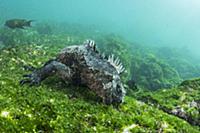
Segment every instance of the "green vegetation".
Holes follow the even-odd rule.
[[[199,60],[192,58],[190,53],[186,51],[182,52],[182,53],[176,50],[164,47],[160,48],[156,47],[155,48],[128,42],[124,39],[120,37],[113,34],[107,34],[106,36],[104,32],[99,30],[94,27],[90,27],[78,25],[68,24],[60,24],[42,23],[38,23],[34,28],[25,30],[11,30],[3,27],[0,31],[0,47],[11,47],[17,45],[32,45],[30,44],[42,45],[42,46],[51,44],[59,47],[62,46],[63,47],[69,44],[79,44],[87,38],[96,40],[98,48],[106,54],[107,56],[112,53],[116,56],[120,57],[122,62],[126,68],[126,74],[123,75],[123,79],[126,83],[130,80],[135,82],[139,88],[146,88],[150,90],[157,90],[163,88],[170,88],[175,86],[180,83],[184,80],[200,76],[200,64],[198,64]]]
[[[145,92],[141,92],[134,96],[138,99],[148,104],[158,108],[166,112],[177,116],[183,119],[184,119],[193,125],[200,126],[200,100],[200,79],[196,79],[192,80],[188,80],[183,82],[176,88],[165,90],[167,89],[160,90],[153,92],[148,92],[150,91]]]
[[[132,70],[132,79],[136,80],[135,81],[140,87],[145,88],[152,90],[156,90],[162,88],[169,88],[177,84],[181,81],[181,77],[180,79],[179,75],[176,70],[171,67],[166,63],[157,58],[156,57],[156,56],[152,54],[148,54],[142,57],[133,55],[131,70]]]
[[[0,35],[5,46],[0,51],[0,64],[1,68],[0,73],[0,132],[120,132],[124,131],[137,132],[186,132],[199,133],[199,127],[195,126],[185,120],[167,112],[157,106],[157,104],[171,110],[178,106],[184,109],[187,114],[194,120],[198,122],[199,118],[198,109],[196,106],[187,106],[194,101],[199,104],[199,88],[195,87],[200,83],[185,81],[178,89],[161,90],[153,92],[141,92],[130,94],[125,99],[125,103],[117,107],[104,105],[100,101],[93,93],[86,88],[66,85],[56,77],[49,78],[39,86],[20,86],[19,82],[25,72],[22,67],[29,64],[38,67],[48,60],[53,57],[64,47],[68,45],[79,44],[83,41],[85,37],[89,36],[89,32],[83,36],[75,36],[75,34],[65,34],[55,35],[51,29],[51,33],[47,35],[49,28],[41,30],[39,35],[37,30],[12,30],[2,29]],[[181,79],[177,71],[162,60],[157,58],[153,53],[147,50],[141,51],[142,48],[136,48],[133,55],[129,50],[129,42],[124,41],[123,39],[115,35],[103,36],[99,34],[91,37],[97,41],[98,47],[108,55],[112,52],[116,55],[118,55],[127,68],[127,73],[123,75],[124,82],[131,78],[137,78],[137,84],[148,89],[157,89],[163,87],[168,87],[178,83]],[[156,107],[151,101],[144,101],[144,98],[156,100]],[[189,87],[184,86],[189,83]],[[135,98],[142,100],[140,101],[136,100]]]
[[[183,48],[176,49],[165,47],[160,47],[162,48],[154,49],[154,53],[163,60],[176,70],[179,74],[182,79],[188,79],[200,76],[200,62],[198,58],[194,58],[196,57],[188,50]]]

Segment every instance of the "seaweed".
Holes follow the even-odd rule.
[[[183,120],[164,112],[163,111],[128,96],[125,99],[125,103],[121,105],[117,108],[113,106],[109,106],[105,105],[100,102],[96,102],[93,98],[96,98],[94,94],[88,92],[88,90],[82,87],[66,86],[55,77],[44,83],[39,87],[33,86],[32,87],[26,86],[20,86],[18,83],[23,73],[22,66],[26,64],[31,64],[34,66],[40,66],[45,61],[54,56],[64,45],[62,43],[56,45],[50,44],[41,46],[33,44],[16,46],[11,48],[4,48],[0,53],[0,62],[1,66],[0,79],[0,132],[121,132],[125,131],[138,132],[157,132],[161,131],[166,132],[199,132],[199,128],[191,125]],[[52,84],[51,80],[56,80],[55,84]]]
[[[195,103],[199,103],[199,89],[195,86],[199,86],[198,80],[186,81],[182,83],[179,87],[170,89],[163,89],[151,92],[151,86],[155,89],[171,84],[179,84],[180,78],[175,70],[152,53],[145,49],[141,52],[142,47],[134,45],[135,50],[131,52],[130,43],[118,36],[112,34],[107,36],[96,35],[92,37],[97,41],[97,46],[107,54],[112,52],[119,56],[125,65],[128,73],[122,76],[125,84],[130,78],[134,79],[139,78],[135,84],[140,86],[136,89],[126,88],[130,90],[128,96],[124,97],[126,102],[117,107],[104,105],[101,101],[97,102],[95,93],[90,92],[88,88],[66,85],[56,77],[50,78],[39,86],[20,86],[19,81],[24,73],[23,68],[24,65],[31,65],[36,67],[40,66],[45,62],[56,55],[56,53],[66,46],[80,43],[87,35],[61,34],[40,34],[33,30],[27,31],[4,31],[8,29],[3,29],[3,35],[9,37],[4,42],[7,46],[0,50],[0,67],[1,65],[0,75],[0,132],[130,132],[186,132],[199,133],[199,127],[173,114],[167,113],[166,110],[172,110],[179,106],[183,108],[188,115],[194,120],[198,120],[198,109]],[[34,33],[27,35],[23,32]],[[19,34],[14,32],[24,33],[18,35]],[[146,56],[140,53],[146,53]],[[146,90],[142,89],[142,85]]]

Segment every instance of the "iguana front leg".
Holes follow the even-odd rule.
[[[58,76],[65,80],[66,81],[70,81],[72,76],[72,71],[69,67],[64,64],[54,60],[51,60],[49,61],[42,67],[38,69],[36,69],[30,74],[24,75],[22,76],[26,78],[20,81],[21,86],[22,85],[28,83],[31,85],[39,85],[42,81],[48,77],[53,75],[58,74]]]

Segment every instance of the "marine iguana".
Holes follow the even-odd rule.
[[[114,55],[112,55],[107,58],[96,49],[96,43],[92,40],[86,40],[82,45],[78,45],[70,46],[65,48],[58,54],[56,58],[47,62],[40,68],[36,68],[28,67],[33,70],[31,74],[23,75],[24,79],[19,82],[23,85],[27,83],[31,85],[39,85],[42,81],[48,77],[56,74],[67,83],[70,83],[78,85],[83,85],[87,86],[90,90],[94,91],[103,101],[106,104],[119,104],[123,102],[125,94],[125,90],[122,83],[120,78],[120,74],[124,71],[124,68],[120,62],[119,58],[114,59]]]

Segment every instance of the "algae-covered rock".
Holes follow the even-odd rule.
[[[187,47],[179,48],[161,47],[156,49],[155,48],[154,52],[159,58],[163,60],[176,70],[179,74],[180,77],[184,80],[190,79],[196,77],[200,77],[200,69],[199,60],[198,56],[195,56],[193,52],[192,54],[192,51],[188,50]]]
[[[199,87],[200,83],[200,79],[195,79],[193,80],[189,80],[183,81],[180,85],[175,88],[170,89],[166,90],[161,90],[153,92],[146,92],[138,94],[136,95],[137,99],[154,106],[168,113],[176,116],[190,123],[191,125],[200,126],[200,91]]]
[[[134,55],[131,62],[132,62],[131,67],[132,78],[136,83],[138,85],[143,88],[146,88],[150,90],[155,90],[163,88],[170,88],[175,85],[179,83],[181,81],[181,77],[180,79],[179,75],[176,70],[171,67],[166,63],[161,60],[157,57],[155,55],[146,53],[147,54],[143,57],[136,55]]]
[[[125,97],[125,103],[116,108],[112,106],[107,106],[96,101],[96,94],[90,93],[85,87],[68,86],[64,85],[60,80],[55,77],[43,83],[40,87],[20,86],[18,82],[24,72],[21,68],[25,64],[31,64],[34,66],[42,66],[37,62],[43,62],[54,56],[63,46],[55,45],[44,46],[36,45],[26,45],[22,46],[18,46],[11,48],[4,48],[0,53],[0,66],[1,64],[0,78],[0,132],[121,132],[125,131],[136,132],[157,132],[161,131],[166,132],[186,132],[199,133],[199,128],[191,125],[183,120],[171,115],[165,113],[161,110],[129,97]]]
[[[178,87],[180,88],[187,89],[193,89],[197,90],[200,89],[200,79],[194,79],[190,80],[186,80],[181,83]]]

